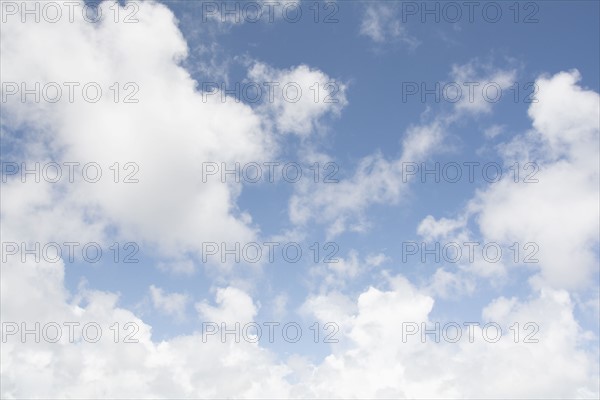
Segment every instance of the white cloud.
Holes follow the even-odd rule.
[[[493,105],[494,104],[509,96],[508,88],[515,82],[517,74],[517,69],[500,69],[495,67],[489,63],[484,63],[477,59],[475,59],[463,65],[453,65],[452,70],[450,75],[452,80],[448,85],[445,94],[442,90],[442,95],[449,101],[455,101],[456,110],[473,114],[490,113]],[[455,88],[452,84],[458,84],[460,89]]]
[[[379,44],[398,41],[402,42],[412,49],[416,48],[420,43],[417,39],[407,33],[406,29],[401,23],[398,14],[397,6],[393,3],[377,2],[370,2],[366,7],[364,16],[360,26],[360,34],[368,37],[374,42]]]
[[[454,105],[454,113],[447,115],[441,114],[429,122],[411,126],[407,131],[402,141],[402,153],[397,159],[387,160],[379,153],[374,153],[360,160],[353,176],[334,184],[322,185],[315,191],[314,186],[306,183],[296,185],[296,192],[289,201],[289,213],[291,222],[301,227],[318,217],[319,222],[327,224],[327,238],[333,238],[349,230],[361,232],[369,229],[369,222],[364,213],[369,206],[375,204],[395,205],[407,194],[412,177],[403,172],[406,163],[421,163],[431,157],[435,152],[440,150],[442,142],[449,128],[458,122],[463,114],[472,115],[490,112],[493,104],[485,100],[481,88],[488,82],[496,83],[504,89],[512,84],[516,76],[516,70],[502,70],[474,59],[465,65],[453,66],[452,74],[459,83],[474,81],[479,83],[478,90],[473,91],[473,98],[469,99],[468,90],[463,93],[461,100]]]
[[[533,280],[537,285],[576,290],[590,284],[590,278],[598,265],[597,250],[600,214],[598,209],[599,177],[600,173],[597,161],[597,150],[599,143],[599,105],[598,94],[578,86],[579,72],[573,71],[540,78],[535,82],[539,89],[534,103],[528,108],[534,129],[498,147],[507,167],[519,164],[519,183],[514,182],[514,174],[505,174],[501,181],[492,184],[477,193],[460,216],[454,219],[426,217],[420,224],[418,233],[427,239],[455,239],[459,242],[478,238],[465,227],[469,218],[474,218],[485,242],[497,242],[507,247],[517,242],[521,247],[530,242],[539,245],[539,252],[535,257],[540,263],[528,264],[529,268],[539,269],[540,274]],[[493,268],[497,273],[505,274],[505,267],[498,263]],[[470,270],[483,272],[484,265]],[[526,165],[533,161],[540,169]],[[523,183],[526,178],[532,183]]]
[[[203,342],[201,333],[181,336],[158,343],[151,341],[151,328],[130,312],[117,306],[118,297],[110,293],[83,290],[71,302],[62,285],[64,271],[62,264],[8,263],[3,265],[2,296],[2,321],[25,321],[32,327],[34,321],[57,321],[98,322],[105,330],[99,343],[86,343],[77,335],[76,343],[69,343],[66,333],[59,344],[23,344],[11,337],[2,347],[2,397],[89,398],[127,396],[141,398],[172,397],[192,398],[259,397],[362,397],[429,398],[436,397],[572,397],[593,398],[598,396],[597,358],[583,350],[595,338],[580,328],[573,316],[573,303],[566,291],[543,290],[528,300],[497,298],[483,309],[481,322],[495,321],[502,325],[505,333],[499,343],[485,343],[480,327],[475,329],[475,343],[469,343],[466,330],[460,343],[402,342],[402,322],[433,323],[430,314],[434,305],[434,299],[413,286],[402,276],[390,277],[386,288],[369,287],[354,299],[336,292],[331,292],[309,297],[301,309],[305,315],[314,315],[320,322],[338,322],[340,342],[323,361],[316,363],[290,356],[289,363],[277,361],[271,353],[260,346],[244,341],[222,343],[219,339]],[[255,318],[258,307],[246,292],[227,286],[216,291],[216,307],[204,302],[197,307],[205,319],[226,322],[247,321]],[[539,324],[538,344],[515,343],[508,327],[516,321],[523,325],[530,320]],[[140,343],[114,343],[110,326],[134,321],[140,329],[135,336]],[[303,378],[299,381],[292,378],[292,374]]]
[[[241,290],[233,287],[219,288],[216,293],[216,300],[217,306],[212,306],[206,301],[201,302],[196,304],[195,307],[202,319],[206,321],[219,323],[224,322],[229,324],[237,322],[251,322],[256,315],[258,310],[251,297]]]
[[[185,317],[185,308],[190,299],[188,295],[179,293],[165,293],[163,289],[151,285],[149,289],[153,306],[158,310],[166,314],[174,317],[178,320],[183,320]]]
[[[541,139],[549,144],[547,150],[551,150],[551,155],[557,157],[564,154],[573,159],[586,158],[593,153],[589,150],[585,151],[589,145],[598,141],[598,123],[599,105],[598,93],[577,85],[582,76],[576,69],[568,72],[562,72],[552,76],[542,76],[536,82],[539,90],[535,97],[538,101],[531,104],[529,114],[533,122],[533,126],[539,134]],[[588,160],[591,166],[594,160]]]
[[[202,163],[208,161],[228,164],[273,161],[279,153],[277,136],[270,129],[265,113],[274,118],[277,129],[308,136],[326,114],[337,114],[346,102],[343,86],[338,94],[339,103],[314,102],[308,86],[315,82],[325,83],[331,79],[320,71],[303,65],[286,71],[276,70],[258,63],[249,71],[252,77],[298,82],[305,86],[302,101],[295,104],[276,102],[261,110],[233,101],[223,103],[213,95],[204,100],[196,83],[180,63],[187,55],[187,45],[170,10],[159,3],[140,1],[136,24],[115,24],[109,17],[94,25],[76,18],[72,24],[65,18],[54,24],[43,22],[23,25],[15,16],[2,26],[2,82],[26,82],[29,88],[36,82],[79,82],[74,103],[69,103],[66,89],[58,103],[22,103],[19,96],[11,96],[3,106],[3,123],[8,131],[24,130],[25,136],[17,144],[13,157],[28,164],[53,160],[59,162],[100,163],[104,177],[94,185],[80,179],[69,184],[64,177],[59,184],[22,184],[17,177],[2,186],[2,223],[11,236],[5,240],[57,241],[82,240],[111,243],[106,236],[107,231],[116,232],[119,241],[138,241],[141,249],[151,249],[160,256],[176,261],[160,263],[161,268],[173,267],[177,272],[192,273],[188,256],[199,257],[203,242],[245,243],[256,240],[259,230],[249,214],[236,205],[243,185],[230,181],[223,183],[212,180],[202,184]],[[134,162],[140,167],[135,176],[139,183],[114,183],[110,168],[117,161],[123,170],[125,162]],[[122,86],[130,81],[139,86],[138,103],[115,104],[110,87],[117,81],[121,86],[121,100],[128,91]],[[104,94],[96,104],[81,100],[80,89],[87,82],[98,82]],[[108,2],[99,4],[105,15],[112,15]],[[121,180],[129,171],[121,170]]]
[[[243,3],[234,3],[227,5],[224,3],[212,3],[208,4],[203,8],[202,17],[202,23],[215,22],[218,30],[227,31],[233,26],[238,26],[247,23],[266,23],[281,22],[285,21],[290,22],[296,21],[298,10],[301,18],[302,5],[300,0],[283,0],[275,2],[268,0],[258,0],[251,5],[247,5]]]
[[[365,261],[367,265],[375,267],[378,267],[385,262],[391,260],[385,254],[381,253],[376,253],[378,254],[372,254],[368,255]]]
[[[486,129],[484,132],[485,137],[489,139],[493,139],[494,138],[502,133],[505,127],[502,125],[497,125],[495,124]]]
[[[450,272],[443,268],[438,268],[433,275],[425,289],[426,292],[438,298],[445,299],[454,299],[459,298],[465,295],[469,295],[474,292],[476,285],[472,277],[460,271],[456,272]]]
[[[418,234],[428,240],[434,240],[450,236],[460,229],[464,228],[466,222],[464,218],[458,219],[439,218],[437,221],[433,216],[429,215],[422,220],[417,229]]]
[[[157,265],[158,269],[163,270],[161,271],[171,272],[175,274],[187,275],[191,275],[195,272],[195,267],[194,263],[190,260],[182,259],[184,260],[175,260],[168,262],[161,262]]]
[[[481,323],[498,322],[505,332],[498,343],[488,343],[483,339],[481,327],[474,328],[473,343],[469,343],[467,327],[463,326],[463,335],[459,343],[434,343],[434,335],[428,335],[427,343],[421,343],[420,334],[409,337],[407,344],[402,341],[402,322],[425,322],[430,329],[435,325],[430,315],[435,300],[414,287],[402,276],[390,277],[389,290],[370,288],[358,296],[356,310],[348,306],[336,312],[338,320],[345,322],[340,332],[347,332],[342,341],[320,365],[313,366],[312,380],[301,385],[314,397],[359,398],[479,398],[571,397],[592,398],[598,395],[598,364],[595,356],[585,349],[595,340],[578,325],[573,315],[573,304],[565,291],[543,291],[528,301],[497,299],[482,311]],[[525,322],[537,322],[539,343],[523,343],[523,335],[532,332],[522,330]],[[322,305],[330,303],[325,294],[308,301],[322,321],[332,318],[331,314],[322,314]],[[518,344],[508,327],[519,321],[521,332]],[[456,321],[461,325],[466,321]]]
[[[274,98],[270,99],[269,89],[264,87],[263,103],[256,110],[270,119],[276,130],[282,133],[292,133],[302,136],[307,136],[319,128],[320,120],[327,114],[338,116],[348,102],[346,96],[347,85],[328,76],[319,70],[313,69],[306,65],[301,65],[285,70],[272,68],[263,63],[255,62],[248,72],[248,80],[262,87],[269,82],[273,89]]]
[[[373,280],[373,276],[378,276],[377,272],[386,273],[381,268],[382,264],[390,260],[387,256],[382,253],[376,254],[370,254],[365,257],[360,257],[356,250],[351,249],[344,258],[338,255],[328,257],[328,261],[321,264],[317,264],[309,269],[309,276],[311,279],[311,286],[320,293],[335,290],[341,291],[349,286],[361,282],[366,276]],[[327,248],[329,252],[333,248]]]
[[[589,284],[590,275],[597,270],[598,260],[595,248],[598,242],[599,222],[598,198],[600,173],[597,161],[597,149],[599,145],[599,98],[597,93],[580,88],[576,83],[580,78],[576,71],[537,79],[539,102],[531,104],[529,111],[535,130],[515,139],[506,149],[505,155],[511,162],[518,161],[522,167],[528,161],[536,160],[541,169],[535,177],[540,182],[525,184],[511,184],[509,177],[478,194],[472,206],[477,213],[477,220],[484,237],[499,241],[536,242],[539,246],[539,268],[545,284],[561,288],[574,288]],[[534,171],[523,171],[523,178]],[[516,154],[511,150],[515,147],[520,149]]]
[[[160,342],[152,342],[152,328],[127,309],[121,308],[114,293],[82,289],[73,295],[64,288],[64,263],[7,262],[2,264],[1,322],[67,322],[98,322],[105,330],[98,344],[84,343],[78,333],[74,344],[64,334],[59,343],[22,344],[18,339],[1,344],[2,398],[178,397],[182,398],[275,397],[455,397],[569,397],[598,398],[598,357],[593,335],[583,330],[574,317],[572,297],[564,288],[583,284],[597,263],[598,198],[598,95],[577,86],[578,74],[573,72],[540,79],[539,102],[529,108],[535,130],[506,146],[504,156],[526,162],[530,155],[543,154],[540,182],[526,188],[501,182],[478,194],[465,213],[475,215],[484,237],[503,241],[512,238],[540,241],[540,273],[531,298],[497,298],[482,310],[482,319],[506,324],[534,321],[541,327],[539,344],[515,344],[509,335],[497,344],[476,343],[405,345],[401,340],[402,321],[430,322],[434,299],[427,289],[418,289],[402,276],[391,277],[386,287],[370,287],[354,298],[334,290],[308,297],[300,310],[321,320],[341,323],[340,342],[322,362],[291,357],[288,364],[258,344],[212,341],[204,343],[200,332]],[[260,160],[277,152],[270,132],[263,129],[260,115],[248,106],[232,103],[203,103],[189,75],[175,63],[185,54],[186,46],[167,7],[153,2],[140,2],[140,23],[129,26],[58,24],[49,29],[42,23],[25,27],[12,23],[2,25],[3,78],[16,81],[98,81],[106,85],[135,78],[141,87],[140,103],[124,111],[109,101],[93,104],[60,102],[55,105],[7,102],[2,123],[11,128],[25,128],[25,160],[99,161],[106,165],[124,159],[140,163],[140,183],[130,187],[111,184],[24,185],[14,180],[2,187],[3,240],[100,240],[115,225],[121,237],[139,237],[175,259],[186,251],[197,251],[202,238],[236,240],[255,237],[255,228],[234,204],[241,187],[224,185],[196,185],[198,160]],[[296,196],[296,222],[305,223],[316,215],[342,230],[371,204],[399,201],[405,189],[397,174],[400,161],[426,157],[440,142],[443,127],[434,124],[412,129],[405,140],[401,158],[389,161],[376,154],[363,160],[352,178],[315,195],[313,203]],[[207,299],[194,304],[202,320],[242,322],[254,319],[261,305],[241,288],[230,285],[216,289],[214,304]],[[453,234],[466,235],[464,225],[443,219],[439,227],[429,219],[421,230],[433,237]],[[151,286],[156,307],[178,313],[185,299]],[[110,326],[136,323],[138,343],[115,343]],[[363,267],[352,253],[335,272],[352,276]],[[453,277],[439,272],[437,294],[456,283]],[[290,384],[293,372],[304,379]],[[294,110],[286,118],[297,118]]]
[[[409,176],[402,173],[405,162],[414,162],[422,160],[435,151],[441,142],[444,128],[441,121],[435,121],[426,125],[410,127],[407,132],[402,142],[402,154],[398,159],[387,160],[379,153],[372,154],[360,160],[353,176],[347,179],[343,179],[336,183],[319,185],[319,190],[314,191],[314,185],[302,184],[296,185],[296,192],[292,197],[289,204],[290,219],[294,224],[304,225],[318,217],[319,221],[329,225],[328,236],[332,238],[349,229],[360,231],[366,229],[368,222],[364,217],[364,212],[371,204],[397,204],[408,189]]]
[[[129,311],[118,306],[118,295],[106,292],[84,290],[72,296],[63,287],[64,267],[62,263],[23,263],[10,261],[2,264],[2,312],[3,336],[7,322],[25,322],[28,329],[32,329],[36,321],[43,325],[54,322],[62,327],[62,337],[58,343],[49,343],[42,338],[39,343],[33,343],[34,335],[28,335],[26,343],[22,343],[19,335],[9,336],[1,348],[2,381],[0,389],[3,398],[106,398],[129,397],[141,398],[174,397],[182,398],[217,397],[286,397],[290,392],[284,376],[290,372],[285,365],[277,362],[271,353],[257,345],[246,341],[222,343],[217,335],[204,342],[201,333],[179,336],[166,341],[156,342],[151,339],[152,328]],[[218,307],[209,306],[203,309],[208,317],[215,320],[253,318],[256,307],[248,296],[238,289],[225,288],[217,292]],[[96,343],[87,343],[81,336],[83,324],[94,322],[102,328],[101,339]],[[74,328],[74,341],[70,343],[66,322],[76,322],[81,325]],[[167,307],[173,301],[173,296],[160,294],[162,306]],[[128,339],[136,339],[139,343],[124,343],[128,333],[135,333]],[[118,323],[119,336],[115,344],[115,323]],[[90,339],[96,335],[93,328],[88,331]],[[134,332],[133,325],[126,326],[130,322],[140,329]]]
[[[79,179],[76,183],[37,185],[10,181],[3,189],[3,199],[12,199],[3,204],[3,218],[9,231],[19,236],[42,241],[89,236],[76,221],[88,219],[98,231],[114,226],[123,238],[135,238],[167,255],[174,256],[187,252],[199,253],[201,242],[210,238],[214,241],[250,240],[255,237],[255,228],[242,217],[234,202],[242,189],[238,186],[218,183],[201,184],[201,165],[202,161],[245,162],[269,158],[275,151],[268,132],[262,131],[260,118],[246,105],[231,103],[204,102],[194,88],[195,82],[177,63],[188,51],[171,13],[164,5],[141,1],[138,14],[139,24],[115,24],[109,19],[95,25],[76,19],[73,24],[64,19],[57,23],[22,24],[14,19],[4,25],[2,44],[4,58],[2,79],[6,82],[51,82],[98,82],[105,92],[100,101],[92,104],[77,98],[71,105],[64,96],[58,103],[22,103],[13,96],[5,105],[3,120],[9,128],[28,127],[27,142],[43,150],[34,153],[22,147],[23,160],[29,162],[49,160],[100,163],[106,178],[92,185]],[[115,104],[109,87],[115,82],[122,84],[131,80],[139,86],[138,104]],[[139,183],[114,184],[109,167],[116,161],[137,163]],[[65,213],[75,220],[60,231]],[[100,3],[104,13],[110,14],[109,3]],[[32,191],[44,191],[44,196],[33,198]],[[49,223],[49,230],[40,227],[39,220]],[[145,46],[152,39],[153,46]]]

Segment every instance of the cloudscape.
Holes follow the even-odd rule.
[[[251,398],[596,399],[600,397],[600,5],[599,1],[389,1],[299,0],[215,1],[191,0],[1,1],[0,35],[1,292],[0,397],[4,399],[194,399]]]

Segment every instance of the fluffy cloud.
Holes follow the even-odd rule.
[[[210,397],[281,397],[289,393],[284,377],[290,369],[276,361],[271,353],[257,345],[243,340],[239,343],[221,342],[219,335],[203,341],[202,332],[173,338],[168,341],[156,342],[152,340],[152,328],[129,311],[118,306],[118,296],[112,293],[83,289],[73,296],[63,288],[64,266],[61,262],[54,264],[10,261],[2,265],[2,348],[2,397],[6,399],[32,397],[57,398],[100,398],[134,397],[141,398],[171,397],[189,398]],[[217,293],[218,306],[204,309],[205,316],[221,321],[228,316],[235,319],[252,318],[256,307],[248,295],[234,288],[224,288]],[[167,295],[154,288],[162,308],[173,309],[173,295]],[[33,331],[36,322],[40,323],[40,341],[36,344],[34,334],[27,335],[25,344],[21,340],[22,327]],[[49,343],[43,336],[54,338],[55,328],[44,329],[44,325],[53,323],[60,325],[62,335],[58,343]],[[83,338],[83,326],[95,322],[103,331],[97,343],[89,343],[97,337],[95,328],[87,328],[87,340]],[[69,336],[68,322],[80,324],[73,328],[73,340]],[[14,335],[7,335],[14,322],[20,331]]]
[[[189,296],[181,293],[165,293],[163,289],[151,285],[149,289],[153,306],[158,310],[168,315],[172,315],[179,320],[183,320],[185,316],[185,307],[189,300]]]
[[[523,164],[536,159],[540,167],[538,182],[524,185],[509,185],[506,180],[479,195],[474,206],[478,213],[478,221],[483,234],[489,239],[507,242],[509,237],[516,241],[535,241],[540,247],[540,264],[542,279],[553,287],[574,288],[587,284],[598,264],[597,248],[600,214],[598,207],[598,200],[600,173],[597,161],[597,149],[599,145],[600,129],[598,124],[600,101],[597,93],[581,88],[576,84],[580,77],[577,71],[558,73],[552,77],[543,77],[537,80],[539,91],[536,102],[529,109],[529,114],[532,119],[534,130],[523,137],[518,137],[504,150],[506,158]]]
[[[212,306],[205,301],[195,305],[196,309],[202,318],[207,321],[231,323],[240,322],[251,322],[257,313],[257,308],[252,299],[248,294],[237,288],[229,287],[222,289],[218,289],[216,295],[216,300],[217,306]]]
[[[63,323],[69,321],[81,323],[75,330],[74,343],[70,343],[66,328],[59,343],[32,344],[33,335],[28,335],[28,344],[20,343],[19,335],[7,336],[2,348],[2,393],[5,398],[36,397],[60,398],[67,397],[89,398],[130,396],[142,398],[171,397],[193,398],[202,397],[317,397],[370,397],[422,398],[461,397],[493,398],[504,397],[597,397],[597,362],[585,348],[595,339],[578,325],[573,315],[573,303],[566,291],[542,290],[529,300],[499,297],[483,309],[479,323],[496,322],[504,329],[502,339],[495,343],[485,342],[481,327],[474,327],[472,344],[465,327],[460,341],[456,343],[435,343],[431,334],[423,344],[419,334],[410,336],[405,344],[402,339],[403,322],[426,323],[430,329],[436,321],[431,318],[434,299],[411,284],[403,276],[390,276],[382,288],[369,287],[354,299],[335,292],[309,297],[303,307],[304,312],[324,322],[336,321],[340,326],[339,343],[321,363],[300,362],[293,357],[286,362],[278,361],[267,349],[244,340],[222,343],[216,335],[204,341],[201,332],[156,343],[151,339],[151,328],[129,311],[117,306],[118,297],[109,293],[83,290],[71,298],[63,287],[63,264],[8,263],[3,265],[2,295],[3,313],[3,335],[7,335],[6,322],[25,322],[30,330],[35,321]],[[246,293],[232,286],[217,290],[215,307],[204,302],[196,306],[204,318],[242,322],[254,319],[258,307]],[[510,327],[514,322],[538,324],[537,343],[515,343]],[[81,325],[90,322],[98,323],[103,329],[103,337],[96,343],[87,343],[81,336]],[[139,329],[134,336],[138,343],[124,343],[125,325],[132,321]],[[122,330],[117,344],[110,328],[116,321]],[[306,378],[292,383],[294,374]],[[19,293],[34,293],[38,296],[19,296]],[[26,384],[35,378],[36,385]]]
[[[308,87],[318,81],[322,85],[332,79],[320,71],[303,65],[283,72],[258,63],[250,70],[249,76],[258,79],[299,82],[304,90],[300,103],[286,103],[279,98],[259,109],[234,101],[222,102],[219,96],[203,96],[192,77],[179,65],[189,51],[171,11],[165,6],[154,2],[140,2],[136,17],[140,22],[131,24],[115,23],[109,17],[93,25],[78,17],[71,24],[66,17],[55,23],[22,23],[15,15],[3,26],[2,47],[2,83],[23,82],[31,89],[38,81],[42,87],[50,82],[78,82],[73,103],[68,100],[68,89],[63,87],[63,97],[57,103],[34,102],[32,94],[22,103],[19,95],[7,95],[2,122],[7,129],[6,139],[17,143],[9,159],[32,166],[35,162],[96,162],[102,167],[103,178],[95,184],[84,182],[78,169],[75,183],[68,183],[66,176],[58,183],[22,184],[17,174],[3,186],[2,222],[11,236],[6,240],[57,241],[87,239],[110,244],[106,232],[123,241],[135,240],[168,260],[160,265],[166,268],[173,264],[178,271],[191,272],[186,255],[199,256],[203,242],[249,242],[257,238],[258,228],[249,214],[236,205],[243,186],[230,180],[225,184],[215,179],[202,183],[202,162],[239,163],[273,161],[278,153],[278,138],[267,121],[272,117],[277,130],[308,135],[327,114],[337,114],[346,102],[343,86],[337,95],[338,103],[315,102]],[[103,90],[101,99],[94,103],[84,101],[80,93],[86,82],[96,82]],[[114,171],[109,168],[119,161],[120,183],[113,183]],[[113,15],[108,3],[100,3],[103,15]],[[132,172],[138,183],[122,183],[126,176]],[[120,102],[115,104],[114,82],[119,84]],[[138,103],[120,103],[138,88],[133,97]],[[320,101],[327,95],[321,85]],[[131,81],[137,86],[124,86]]]
[[[3,26],[2,51],[11,62],[2,64],[4,82],[26,82],[29,88],[36,82],[82,82],[97,82],[103,90],[103,97],[97,103],[88,103],[78,96],[72,104],[65,95],[56,103],[20,102],[19,96],[10,96],[2,122],[14,130],[25,129],[25,138],[36,152],[21,147],[17,160],[31,163],[52,160],[59,162],[97,162],[102,168],[105,177],[92,185],[79,179],[74,183],[35,185],[12,180],[4,188],[3,197],[9,198],[2,211],[8,231],[33,240],[47,241],[58,238],[86,236],[83,229],[76,227],[70,232],[54,232],[53,237],[42,237],[47,233],[35,221],[43,221],[60,230],[65,213],[75,220],[89,220],[101,230],[112,226],[124,237],[132,238],[157,247],[159,251],[171,256],[187,252],[198,252],[202,240],[248,240],[254,238],[255,230],[248,216],[238,210],[234,203],[242,187],[212,182],[201,184],[202,161],[245,162],[264,159],[274,153],[269,134],[261,129],[260,118],[246,105],[233,103],[203,102],[193,80],[177,63],[186,55],[187,47],[171,13],[165,6],[150,2],[141,2],[138,14],[139,23],[117,25],[108,18],[94,25],[76,18],[72,24],[66,18],[57,23],[22,24],[14,18]],[[134,82],[139,88],[138,103],[115,104],[110,88],[116,81],[123,89],[125,82]],[[138,164],[137,183],[114,183],[109,167],[118,161],[122,167],[129,161]],[[109,3],[102,3],[103,14],[110,15]],[[146,46],[148,40],[153,40],[153,47]],[[32,190],[44,195],[34,197]]]
[[[499,147],[507,165],[518,163],[520,171],[519,183],[515,183],[513,175],[505,175],[503,179],[478,192],[461,217],[454,220],[444,218],[437,220],[427,217],[420,225],[419,232],[426,238],[446,237],[474,238],[466,229],[467,219],[474,218],[485,242],[495,241],[508,247],[514,242],[520,243],[535,242],[539,247],[539,264],[529,264],[541,273],[535,278],[538,285],[575,290],[588,285],[598,266],[597,247],[600,215],[598,210],[599,174],[596,151],[599,144],[599,101],[598,94],[578,86],[579,72],[572,71],[557,74],[551,77],[542,77],[536,81],[539,91],[529,110],[534,129]],[[533,161],[540,167],[537,173],[531,165],[526,171],[525,166]],[[523,183],[528,176],[537,182]]]
[[[436,321],[430,315],[434,305],[434,299],[412,285],[402,276],[389,277],[388,289],[372,287],[358,295],[355,307],[349,306],[333,308],[333,304],[339,304],[339,294],[310,297],[305,306],[311,306],[322,321],[331,321],[333,316],[343,323],[343,340],[321,364],[312,366],[313,380],[302,384],[311,397],[358,398],[490,398],[534,397],[555,398],[569,397],[592,398],[598,394],[598,366],[593,353],[588,351],[594,339],[578,325],[573,314],[573,303],[566,291],[543,290],[527,300],[498,298],[483,309],[481,317],[473,321],[456,321],[462,328],[462,338],[456,343],[444,342],[440,327],[440,343],[435,343],[434,335],[430,334],[422,341],[421,322],[429,329],[434,329]],[[504,333],[496,343],[491,342],[495,335],[492,328],[486,341],[482,327],[489,322],[499,323]],[[524,343],[524,335],[533,331],[533,326],[524,332],[523,327],[528,322],[535,322],[540,330],[528,339],[538,338],[538,343]],[[406,324],[415,322],[419,327],[419,333],[402,338],[402,331],[409,332]],[[471,344],[465,322],[477,322],[481,325],[473,328]],[[520,336],[517,342],[509,327],[519,322]],[[440,321],[441,328],[446,323],[455,321]]]
[[[254,63],[248,73],[248,80],[261,86],[268,82],[273,88],[273,96],[271,100],[265,93],[263,102],[257,111],[269,117],[276,130],[282,133],[292,133],[302,136],[306,136],[313,132],[319,125],[319,119],[328,114],[339,115],[343,107],[347,105],[346,92],[346,84],[337,81],[318,70],[302,65],[286,70],[274,69],[263,63]]]

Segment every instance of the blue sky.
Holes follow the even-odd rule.
[[[102,343],[91,349],[66,343],[34,345],[10,338],[2,345],[2,393],[10,399],[50,393],[52,397],[343,397],[516,398],[564,397],[593,398],[598,396],[599,307],[598,185],[600,4],[596,1],[477,2],[478,7],[500,7],[503,17],[491,24],[477,8],[472,24],[465,13],[456,24],[408,14],[412,7],[446,7],[444,2],[391,2],[375,1],[299,2],[304,14],[296,24],[281,18],[281,3],[275,9],[276,21],[232,23],[206,11],[227,7],[224,2],[141,1],[120,9],[121,18],[134,9],[137,23],[112,22],[109,17],[92,24],[76,15],[75,22],[20,21],[20,13],[3,2],[2,47],[2,243],[6,243],[99,242],[105,253],[101,262],[22,263],[17,254],[2,260],[3,340],[8,322],[97,321],[102,324],[133,321],[140,326],[140,345]],[[499,322],[506,335],[499,344],[422,344],[408,350],[398,342],[400,322]],[[113,82],[139,84],[138,104],[117,103],[105,98],[98,102],[24,102],[12,92],[20,83],[99,82],[107,95]],[[262,339],[258,345],[198,342],[204,322],[298,322],[305,333],[298,344]],[[247,183],[202,181],[203,163],[272,162],[301,164],[304,175],[300,182]],[[302,260],[253,263],[202,262],[205,241],[218,243],[297,242],[304,251]],[[6,164],[98,161],[106,175],[99,184],[21,182],[19,174],[8,174]],[[504,250],[502,262],[489,263],[478,254],[474,262],[421,262],[420,253],[402,261],[407,242],[427,243],[427,247],[472,241],[497,244]],[[203,84],[214,83],[228,87],[269,81],[301,85],[302,101],[251,102],[202,92]],[[463,165],[460,182],[436,182],[430,177],[402,180],[402,167],[422,165]],[[464,89],[460,102],[406,94],[407,86],[432,88],[454,82]],[[507,327],[518,321],[539,324],[539,345],[513,344]],[[138,163],[140,183],[128,185],[109,181],[114,161]],[[490,184],[476,167],[474,183],[464,177],[467,162],[502,165],[502,181]],[[338,344],[313,343],[309,327],[315,322],[339,325]],[[110,247],[114,242],[139,244],[138,263],[113,263]],[[312,182],[311,164],[335,163],[337,183]],[[330,82],[337,88],[336,103],[314,102],[311,84]],[[503,89],[499,102],[485,101],[479,88],[490,83]],[[325,243],[336,243],[338,263],[322,263]],[[537,183],[522,183],[528,161],[539,168]],[[83,374],[68,352],[93,361]],[[192,357],[239,361],[220,361],[208,370]],[[516,241],[520,249],[520,262],[512,262],[509,246]],[[523,263],[532,242],[539,262]],[[468,102],[465,82],[476,83],[475,99]],[[29,388],[27,374],[43,381],[39,389]],[[320,245],[320,263],[312,260],[311,244]],[[110,16],[115,6],[102,2],[103,16]],[[520,183],[512,182],[515,162],[520,166]],[[321,21],[329,11],[335,11],[335,24]],[[175,371],[170,378],[155,378],[166,370]],[[112,385],[89,386],[96,378]],[[314,23],[314,5],[319,6],[319,23]],[[51,365],[63,375],[40,370]]]

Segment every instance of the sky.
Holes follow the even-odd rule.
[[[592,1],[413,2],[409,1],[189,1],[3,2],[0,30],[1,292],[0,394],[4,398],[598,398],[600,394],[600,99],[600,2]]]

